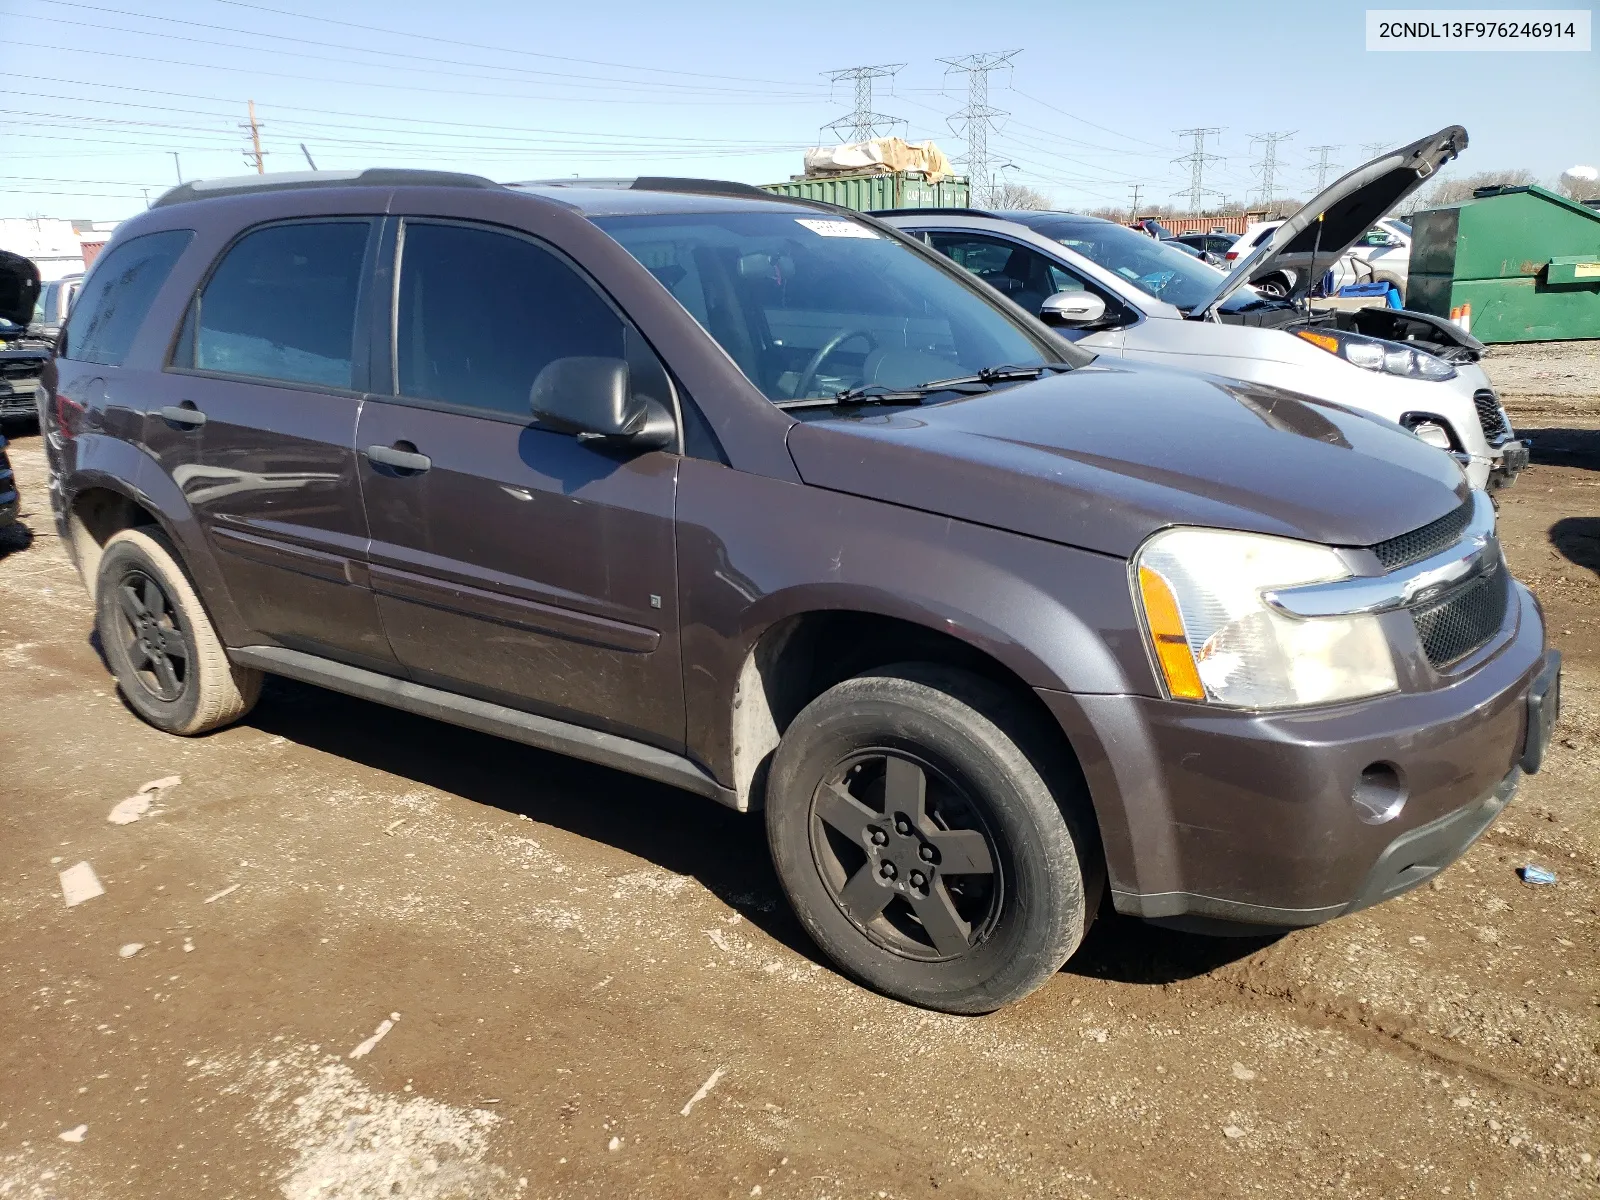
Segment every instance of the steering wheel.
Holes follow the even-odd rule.
[[[841,346],[854,339],[861,338],[868,342],[868,353],[879,348],[878,340],[872,331],[859,327],[846,327],[828,339],[815,353],[808,362],[793,393],[795,399],[807,397],[822,366]]]

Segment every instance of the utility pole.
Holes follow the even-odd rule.
[[[249,122],[241,124],[240,128],[246,128],[250,131],[252,150],[246,153],[245,160],[247,164],[253,163],[259,175],[264,173],[264,153],[261,148],[260,137],[260,125],[256,118],[253,99],[248,101]]]
[[[1132,198],[1130,212],[1130,217],[1137,217],[1138,215],[1140,193],[1142,189],[1142,184],[1138,183],[1131,184]]]
[[[181,187],[184,181],[181,170],[181,164],[178,151],[169,152],[174,159],[175,169],[178,183]]]
[[[879,131],[890,132],[902,119],[873,112],[873,82],[881,78],[891,78],[906,65],[902,63],[855,67],[823,72],[824,76],[834,83],[849,81],[854,83],[855,107],[851,113],[823,126],[823,130],[832,132],[842,141],[865,141],[879,135]]]
[[[1251,135],[1251,144],[1261,143],[1263,147],[1263,159],[1254,169],[1261,175],[1261,203],[1270,206],[1276,198],[1275,184],[1276,160],[1276,150],[1278,143],[1292,138],[1297,131],[1287,131]]]
[[[148,191],[149,193],[149,188],[141,188],[147,210],[150,206]]]
[[[1315,171],[1317,175],[1316,187],[1318,194],[1325,188],[1328,176],[1331,171],[1337,169],[1339,164],[1329,162],[1329,155],[1341,147],[1337,145],[1324,145],[1309,148],[1315,153],[1319,154],[1319,161],[1305,168],[1309,171]]]
[[[299,146],[310,168],[314,172],[318,171],[308,149],[302,141]]]
[[[1174,131],[1179,137],[1190,137],[1193,141],[1193,149],[1190,154],[1171,161],[1190,166],[1190,186],[1173,194],[1178,197],[1187,194],[1191,213],[1200,213],[1205,194],[1222,195],[1213,189],[1205,189],[1203,185],[1203,174],[1206,162],[1221,162],[1223,157],[1205,152],[1205,141],[1208,135],[1221,135],[1221,127],[1208,127]]]
[[[968,103],[949,119],[951,129],[965,140],[966,148],[963,160],[974,192],[974,202],[981,205],[994,203],[997,192],[991,166],[989,139],[995,120],[1009,114],[988,105],[988,77],[993,72],[1011,67],[1013,58],[1023,51],[1019,50],[979,53],[939,60],[947,66],[947,73],[958,72],[967,75]]]

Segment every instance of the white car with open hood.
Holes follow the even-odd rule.
[[[1059,211],[902,210],[878,215],[954,260],[1085,348],[1260,383],[1323,399],[1394,421],[1459,459],[1474,488],[1504,486],[1527,464],[1527,455],[1480,363],[1485,347],[1449,322],[1427,314],[1378,307],[1332,312],[1314,312],[1306,298],[1306,289],[1405,198],[1466,147],[1467,131],[1455,125],[1366,163],[1339,179],[1282,224],[1228,273],[1214,268],[1167,245],[1116,223]],[[1267,278],[1295,280],[1284,297],[1263,295],[1249,283]]]

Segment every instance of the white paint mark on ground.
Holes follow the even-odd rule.
[[[64,1130],[58,1134],[60,1140],[72,1143],[81,1143],[85,1138],[88,1128],[87,1124],[81,1124],[71,1129]]]
[[[154,802],[159,799],[162,793],[180,783],[182,777],[173,775],[148,782],[141,786],[134,795],[123,800],[113,807],[107,818],[110,823],[121,825],[131,824],[149,812]]]
[[[390,1013],[390,1018],[381,1022],[373,1035],[362,1042],[349,1053],[348,1057],[353,1060],[364,1057],[371,1052],[393,1027],[400,1018],[400,1013]]]
[[[59,872],[59,879],[66,906],[71,907],[105,894],[104,888],[90,865],[85,861]]]
[[[206,898],[203,902],[205,904],[211,904],[229,895],[241,887],[242,883],[236,883],[221,890]]]
[[[695,1105],[706,1098],[711,1091],[725,1074],[725,1069],[718,1066],[687,1102],[680,1111],[680,1115],[687,1117]]]
[[[487,1162],[488,1134],[502,1119],[487,1110],[455,1107],[422,1096],[394,1095],[370,1090],[349,1066],[302,1046],[287,1050],[276,1044],[269,1053],[208,1062],[200,1074],[225,1079],[224,1092],[251,1097],[255,1105],[253,1123],[287,1151],[290,1159],[278,1174],[278,1192],[287,1200],[463,1200],[511,1200],[520,1193],[516,1183],[504,1170]]]
[[[118,953],[121,958],[131,958],[144,948],[144,943],[131,942],[121,946]]]

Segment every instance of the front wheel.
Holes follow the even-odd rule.
[[[806,706],[785,733],[770,771],[766,810],[769,841],[780,879],[800,919],[816,942],[843,971],[871,987],[913,1004],[955,1013],[985,1013],[1022,998],[1044,983],[1078,947],[1093,915],[1100,888],[1098,855],[1081,780],[1049,730],[1003,689],[970,673],[921,664],[902,664],[846,680]]]

